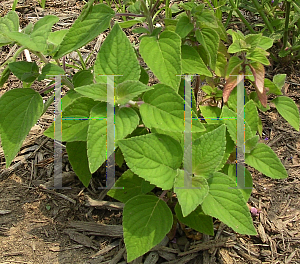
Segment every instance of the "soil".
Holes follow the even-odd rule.
[[[4,154],[0,147],[0,264],[9,263],[62,263],[66,264],[71,263],[85,264],[90,263],[127,263],[122,234],[122,206],[107,196],[105,191],[96,188],[105,184],[105,167],[101,168],[93,176],[90,186],[86,189],[73,173],[66,154],[63,156],[64,189],[44,188],[53,186],[51,178],[53,171],[53,141],[44,136],[43,132],[53,121],[53,105],[40,119],[30,132],[17,156],[9,169],[5,168]],[[289,177],[284,180],[271,179],[250,168],[253,178],[253,191],[249,202],[251,206],[262,209],[258,217],[253,217],[258,236],[248,236],[236,234],[218,221],[214,222],[215,236],[193,236],[189,239],[179,227],[175,240],[167,242],[157,250],[145,255],[133,263],[270,263],[300,263],[300,204],[299,200],[300,186],[300,133],[293,129],[277,112],[271,103],[271,109],[265,113],[260,112],[263,124],[263,141],[273,149],[287,170]],[[41,9],[37,1],[22,0],[18,2],[17,11],[21,19],[20,27],[24,28],[29,22],[36,22],[38,18],[50,14],[59,16],[60,20],[55,29],[69,28],[82,9],[85,1],[60,1],[56,0],[46,1],[46,10]],[[300,77],[299,62],[267,67],[267,78],[279,73],[286,73],[287,77],[283,92],[295,101],[300,109]],[[90,62],[95,59],[95,55],[107,33],[105,32],[81,50],[83,54],[93,53]],[[5,91],[23,86],[16,78],[10,76],[9,80],[0,90],[0,97]],[[1,47],[0,64],[13,54],[12,46]],[[1,1],[0,16],[4,16],[11,8],[13,1]],[[46,82],[34,83],[33,88],[39,91],[45,88]],[[126,31],[131,41],[139,42],[136,35]],[[92,204],[96,201],[110,201],[112,204]],[[194,244],[201,248],[194,252],[190,251]],[[155,262],[146,262],[156,257],[160,258]],[[116,168],[120,175],[125,168]]]

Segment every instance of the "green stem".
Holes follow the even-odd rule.
[[[288,31],[289,26],[289,22],[290,14],[291,3],[288,1],[286,1],[286,8],[285,21],[285,25],[283,39],[283,43],[282,50],[284,50],[286,48],[287,44],[289,29]]]
[[[235,12],[237,13],[239,17],[242,21],[252,34],[253,34],[257,33],[255,31],[244,17],[239,10],[236,5],[233,1],[234,0],[229,0],[230,4]]]
[[[270,32],[270,33],[274,33],[274,32],[273,28],[265,14],[262,7],[257,0],[252,0],[253,3],[255,7],[265,23],[267,27]]]
[[[144,0],[140,0],[142,11],[143,9],[144,16],[145,16],[148,23],[148,27],[149,27],[150,34],[152,34],[154,28],[153,25],[152,18],[150,12],[145,3]]]
[[[78,54],[81,65],[83,70],[87,69],[86,68],[86,66],[81,54],[78,50],[76,50],[77,54]]]

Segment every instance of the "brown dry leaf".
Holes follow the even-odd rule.
[[[267,105],[267,100],[266,91],[264,87],[264,81],[265,71],[264,67],[261,63],[255,62],[254,62],[249,65],[252,72],[254,76],[255,82],[255,88],[259,99],[263,106],[266,107]]]

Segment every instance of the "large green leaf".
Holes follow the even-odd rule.
[[[214,29],[210,28],[202,28],[201,30],[197,30],[196,33],[196,37],[199,43],[203,46],[207,53],[209,60],[209,64],[212,69],[214,69],[216,64],[218,48],[220,39],[218,34]]]
[[[2,144],[3,149],[5,154],[6,163],[6,167],[8,167],[18,152],[25,138],[34,124],[35,124],[40,117],[43,111],[43,100],[39,93],[29,88],[24,88],[20,89],[15,89],[5,92],[0,98],[0,133]]]
[[[130,108],[126,108],[117,109],[115,116],[115,140],[119,140],[124,138],[128,135],[133,132],[134,129],[138,126],[139,122],[139,117],[137,113],[137,112]]]
[[[285,96],[281,96],[272,100],[273,103],[275,104],[276,108],[282,117],[289,122],[289,124],[293,127],[298,131],[299,131],[299,110],[297,106],[294,101],[290,98]]]
[[[165,190],[173,188],[174,180],[177,174],[177,169],[181,166],[183,154],[183,150],[178,142],[172,138],[166,135],[150,133],[152,134],[149,134],[118,141],[119,146],[130,169],[139,176]]]
[[[145,194],[153,189],[155,186],[144,180],[143,178],[139,177],[131,171],[127,169],[127,171],[123,173],[121,177],[116,181],[115,186],[116,187],[121,187],[122,189],[113,188],[106,193],[113,198],[125,203],[130,199],[135,196],[142,194]]]
[[[158,84],[154,85],[154,89],[145,93],[143,99],[145,103],[140,106],[140,111],[144,124],[149,128],[158,128],[167,131],[178,132],[182,132],[185,130],[184,109],[184,102],[183,98],[174,91],[174,89],[163,84]],[[192,121],[193,127],[192,125],[193,132],[197,131],[199,132],[204,130],[203,125],[197,119]]]
[[[185,217],[195,210],[203,201],[203,199],[207,196],[208,192],[208,186],[207,182],[205,178],[200,176],[193,176],[195,177],[190,176],[191,186],[187,186],[189,185],[188,181],[185,181],[184,176],[184,170],[179,170],[175,180],[174,186],[174,190],[177,196],[179,202],[181,206],[183,216]]]
[[[12,39],[19,43],[22,46],[24,46],[31,50],[38,51],[43,53],[46,51],[47,45],[47,40],[53,25],[54,24],[59,21],[59,17],[52,15],[47,15],[40,19],[34,26],[33,30],[30,35],[25,34],[20,32],[12,32],[6,33],[7,36]]]
[[[19,28],[19,19],[18,14],[14,11],[9,11],[6,16],[0,18],[0,46],[7,45],[13,41],[6,35],[6,33],[13,32],[18,32]]]
[[[107,84],[105,83],[95,83],[87,85],[86,85],[75,88],[75,91],[81,94],[94,100],[100,101],[107,102]]]
[[[84,141],[79,141],[77,142],[67,142],[66,147],[67,152],[70,163],[72,166],[72,168],[78,177],[85,187],[88,187],[91,177],[92,176],[90,170],[89,170],[87,154],[87,143]]]
[[[170,86],[177,92],[180,82],[180,76],[176,76],[181,74],[181,38],[176,33],[169,31],[165,31],[160,34],[159,40],[156,39],[156,37],[145,37],[141,40],[140,47],[140,53],[144,60],[150,68],[160,81],[160,82]]]
[[[127,261],[130,262],[136,258],[146,253],[154,246],[161,242],[161,241],[170,230],[173,223],[173,217],[171,211],[164,201],[155,196],[145,195],[138,195],[126,202],[123,213],[123,220],[124,240],[127,252]]]
[[[201,208],[201,206],[199,206],[192,212],[187,216],[185,218],[182,214],[182,210],[178,202],[175,207],[175,212],[177,217],[180,222],[197,231],[203,233],[213,236],[214,234],[213,224],[213,220],[212,217],[204,214]]]
[[[221,126],[214,130],[203,135],[193,142],[192,148],[193,150],[192,163],[193,161],[193,173],[197,175],[207,175],[211,173],[215,172],[216,169],[220,164],[223,158],[225,151],[226,140],[225,135],[226,129],[224,125]]]
[[[116,104],[124,105],[125,104],[130,100],[144,92],[153,89],[153,87],[150,87],[146,85],[139,81],[131,80],[130,80],[119,84],[116,88]]]
[[[38,81],[40,81],[46,78],[47,78],[47,74],[49,79],[50,76],[50,78],[55,76],[58,75],[64,75],[65,73],[65,72],[62,68],[57,65],[52,63],[48,63],[42,68],[42,72],[38,79]],[[38,74],[38,70],[37,68],[37,72]]]
[[[93,107],[90,112],[90,117],[92,118],[88,121],[87,138],[87,152],[89,164],[90,172],[94,173],[112,153],[106,153],[107,127],[107,119],[106,121],[107,116],[106,103],[99,103]]]
[[[277,156],[276,155],[270,147],[262,143],[258,143],[255,148],[250,152],[252,153],[246,153],[245,158],[245,162],[249,165],[253,167],[267,176],[268,176],[275,179],[283,179],[288,177],[287,173],[284,167]]]
[[[194,27],[190,20],[187,16],[181,16],[178,21],[177,23],[175,32],[182,38],[184,38],[191,32]]]
[[[36,63],[37,62],[17,61],[19,62],[13,62],[8,64],[9,68],[12,72],[19,80],[29,83],[33,82],[39,75],[39,69]]]
[[[256,105],[253,100],[250,100],[245,104],[244,108],[245,116],[245,120],[251,129],[252,133],[253,131],[252,135],[254,135],[258,129],[258,120],[259,118],[257,110]]]
[[[57,59],[72,51],[76,50],[85,45],[92,40],[109,27],[110,21],[114,15],[114,11],[108,6],[104,4],[100,4],[92,7],[92,10],[88,14],[86,18],[82,21],[80,15],[78,18],[69,30],[62,42],[57,52],[53,58]]]
[[[195,74],[204,75],[210,77],[212,76],[211,72],[210,72],[205,64],[199,54],[193,47],[186,45],[182,45],[181,49],[182,55],[182,73],[185,74]]]
[[[114,79],[116,85],[123,82],[127,80],[139,80],[141,70],[134,50],[129,40],[118,24],[116,23],[103,43],[99,52],[94,66],[95,76],[97,82],[107,83],[107,77],[102,75],[123,75],[121,76],[116,76]]]
[[[63,115],[62,126],[62,141],[70,142],[75,141],[86,141],[87,139],[88,119],[90,115],[90,110],[98,103],[91,99],[84,97],[80,97],[71,101],[65,108],[62,114]],[[54,138],[54,122],[44,133],[47,137]]]
[[[241,234],[256,235],[256,231],[253,225],[251,216],[248,208],[242,194],[240,190],[236,188],[235,183],[231,178],[224,174],[216,171],[208,181],[209,188],[209,192],[202,204],[202,208],[204,213],[213,217],[215,217],[230,227],[235,231]]]

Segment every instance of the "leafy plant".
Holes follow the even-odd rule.
[[[124,238],[129,262],[145,253],[161,241],[171,229],[174,221],[179,221],[202,233],[213,235],[213,217],[217,218],[238,233],[256,235],[249,210],[246,204],[251,193],[252,180],[248,169],[237,167],[245,172],[245,186],[236,185],[236,165],[230,161],[230,155],[235,153],[237,134],[236,128],[237,90],[238,79],[234,75],[246,75],[256,91],[249,94],[245,91],[245,139],[246,143],[245,162],[271,178],[282,179],[287,177],[287,172],[271,148],[258,142],[257,132],[261,133],[262,127],[257,110],[268,111],[267,94],[280,95],[286,76],[278,75],[271,81],[264,77],[264,66],[269,64],[266,50],[272,46],[272,40],[260,34],[246,35],[230,30],[226,32],[221,22],[215,16],[213,11],[193,2],[183,3],[177,6],[179,12],[165,18],[165,28],[154,26],[155,2],[140,0],[139,4],[147,25],[134,29],[145,34],[140,37],[139,54],[160,82],[148,87],[149,75],[140,65],[136,52],[119,24],[114,24],[101,47],[94,65],[88,69],[85,62],[72,79],[62,76],[62,82],[70,89],[62,99],[62,140],[66,145],[71,165],[84,185],[88,186],[92,175],[113,153],[106,150],[106,143],[110,135],[107,131],[109,100],[108,96],[111,80],[107,75],[114,75],[115,139],[115,150],[116,160],[120,166],[125,162],[129,168],[114,184],[122,189],[112,188],[107,194],[125,204],[123,215]],[[40,58],[39,62],[16,61],[18,54],[1,65],[6,67],[2,72],[0,83],[5,83],[11,72],[23,82],[23,88],[7,91],[0,99],[0,133],[7,166],[11,164],[30,129],[53,101],[53,95],[44,105],[41,95],[30,87],[35,80],[43,80],[48,75],[65,75],[63,56],[82,47],[109,28],[111,19],[117,15],[109,6],[90,1],[70,29],[51,32],[51,28],[59,19],[55,16],[45,16],[34,25],[28,26],[20,33],[18,15],[12,11],[0,20],[0,42],[2,46],[15,43],[21,47],[16,54],[28,49]],[[299,112],[294,102],[287,97],[279,96],[273,100],[278,111],[295,129],[299,130]],[[183,75],[197,75],[195,91],[202,89],[212,103],[208,106],[201,104],[197,110],[197,94],[190,97],[188,81]],[[54,139],[54,123],[43,133]],[[161,189],[161,194],[158,198],[152,191],[156,187]],[[187,128],[192,145],[186,146]],[[221,108],[217,107],[223,96],[224,104]],[[188,115],[190,119],[189,129],[186,122]],[[232,36],[232,44],[228,39],[228,34]],[[220,84],[224,84],[224,90],[220,90]],[[208,84],[201,87],[203,80]],[[135,13],[127,15],[136,18]],[[225,43],[231,44],[227,50]]]
[[[274,1],[269,0],[265,1],[259,1],[255,0],[249,1],[240,1],[228,0],[232,10],[230,10],[226,25],[228,25],[232,16],[233,12],[235,12],[252,34],[257,33],[242,14],[239,9],[244,8],[242,9],[248,10],[254,14],[259,15],[264,22],[253,24],[260,32],[276,41],[277,50],[280,50],[279,57],[284,57],[288,56],[288,59],[293,60],[299,59],[300,39],[299,40],[300,12],[300,2],[296,0]],[[273,54],[273,59],[277,61],[277,53]]]

